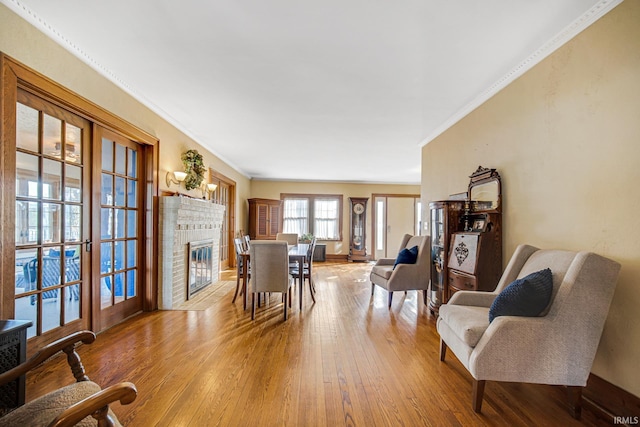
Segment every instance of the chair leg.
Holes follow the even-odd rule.
[[[374,294],[374,290],[375,286],[372,282],[371,289],[371,293],[372,297]]]
[[[440,360],[442,363],[445,359],[447,347],[446,343],[441,338],[440,343]]]
[[[389,291],[388,302],[388,306],[390,310],[392,303],[393,292],[391,291]]]
[[[240,278],[238,275],[237,280],[237,282],[235,291],[233,299],[232,298],[232,303],[235,303],[237,297],[240,289]]]
[[[423,290],[422,293],[423,291],[423,302],[426,307],[428,304],[427,290]]]
[[[309,286],[312,299],[313,303],[317,302],[316,301],[315,297],[314,293],[315,294],[311,280],[309,282]]]
[[[288,292],[285,292],[284,297],[285,303],[284,301],[283,307],[284,305],[284,321],[288,320],[287,319],[287,316],[288,304],[286,303],[287,297]]]
[[[251,312],[251,320],[254,320],[255,318],[255,293],[256,292],[252,293],[252,297]]]
[[[569,409],[571,416],[577,420],[581,420],[582,398],[582,391],[583,387],[577,386],[567,386],[568,395],[569,399]]]
[[[472,403],[474,412],[479,413],[481,412],[481,409],[485,384],[486,380],[479,380],[473,379]]]
[[[303,299],[304,291],[303,293],[304,278],[299,278],[299,306],[300,312],[302,312],[303,304]]]

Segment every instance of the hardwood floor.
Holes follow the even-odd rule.
[[[112,405],[120,420],[127,426],[210,426],[218,425],[267,426],[273,425],[428,426],[534,426],[611,425],[611,421],[600,420],[585,407],[581,423],[572,419],[565,407],[566,394],[562,388],[540,385],[487,382],[482,415],[471,410],[471,377],[450,351],[444,364],[438,359],[439,341],[434,319],[416,292],[396,295],[391,309],[387,309],[387,293],[377,287],[373,298],[368,275],[371,265],[315,263],[314,270],[318,301],[313,305],[306,286],[303,311],[298,310],[297,292],[287,321],[283,323],[281,297],[274,294],[265,306],[257,309],[255,322],[250,320],[250,310],[243,311],[241,298],[231,304],[235,283],[225,283],[226,289],[212,293],[210,308],[197,311],[161,311],[139,315],[100,334],[94,344],[80,347],[79,352],[90,379],[104,386],[121,381],[135,382],[139,392],[137,399],[128,406]],[[27,378],[27,401],[69,382],[72,378],[62,357],[46,364]],[[223,280],[233,280],[227,272]]]

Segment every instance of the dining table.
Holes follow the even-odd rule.
[[[307,261],[307,253],[309,248],[309,244],[300,243],[296,245],[288,245],[288,251],[289,263],[297,263],[299,268],[298,267],[299,295],[299,304],[300,310],[302,310],[303,302],[304,268],[304,266]],[[248,289],[248,272],[250,264],[250,250],[244,250],[240,255],[244,266],[242,274],[243,284],[243,306],[246,311],[248,302],[248,297],[247,293]]]

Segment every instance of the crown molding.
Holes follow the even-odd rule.
[[[428,136],[420,142],[421,148],[443,133],[474,110],[510,84],[563,45],[599,19],[622,2],[624,0],[602,0],[595,5],[584,14],[565,28],[526,59],[484,91],[480,93],[477,97],[440,125]]]

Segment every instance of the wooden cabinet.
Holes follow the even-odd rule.
[[[269,199],[254,198],[248,200],[249,206],[249,235],[251,240],[275,240],[277,233],[281,232],[282,228],[282,201]]]
[[[450,246],[450,240],[453,233],[460,229],[461,217],[463,206],[463,201],[441,201],[431,202],[429,206],[430,210],[430,220],[431,246],[430,250],[431,268],[431,283],[429,291],[429,307],[432,313],[437,312],[440,305],[446,302],[448,283],[448,250]]]
[[[496,225],[492,229],[482,232],[460,232],[453,235],[449,252],[448,268],[449,273],[448,288],[448,299],[458,290],[493,291],[497,285],[501,275],[501,246],[499,238],[499,218],[495,218],[491,223]]]
[[[430,203],[430,222],[432,243],[431,250],[431,279],[429,308],[432,312],[437,312],[440,305],[447,302],[455,292],[462,290],[473,291],[494,291],[502,272],[502,238],[501,187],[500,176],[495,170],[479,167],[470,177],[470,184],[464,200],[449,200]]]
[[[27,328],[33,325],[31,321],[13,320],[0,320],[0,364],[1,368],[0,372],[4,372],[22,363],[26,360],[26,354]],[[25,403],[25,375],[22,375],[15,380],[0,387],[0,416],[5,414]]]

